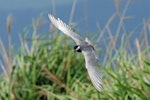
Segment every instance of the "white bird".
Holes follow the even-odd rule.
[[[102,84],[102,80],[100,71],[98,66],[97,65],[97,58],[95,52],[95,50],[93,46],[90,41],[86,38],[87,39],[84,39],[73,30],[70,28],[72,27],[70,27],[61,20],[58,18],[57,20],[53,15],[49,14],[48,15],[48,16],[53,25],[65,34],[70,37],[75,41],[77,45],[74,46],[74,50],[78,52],[82,52],[84,56],[85,60],[86,65],[85,63],[85,65],[88,72],[90,78],[94,86],[98,91],[102,91],[103,89]]]

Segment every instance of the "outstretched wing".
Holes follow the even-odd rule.
[[[49,18],[55,27],[56,27],[65,34],[70,37],[75,41],[77,45],[81,45],[83,46],[82,51],[83,54],[85,58],[86,63],[86,67],[90,78],[93,84],[98,91],[101,91],[103,89],[102,86],[102,82],[101,75],[99,69],[97,65],[96,59],[95,52],[93,48],[94,47],[90,47],[90,43],[89,42],[84,40],[81,36],[77,34],[66,24],[59,19],[60,18],[56,19],[53,15],[49,14],[48,13]],[[89,46],[86,46],[87,45]]]
[[[102,80],[100,71],[97,65],[96,57],[95,56],[93,52],[94,52],[93,48],[88,47],[90,48],[87,49],[82,51],[83,55],[84,55],[86,64],[86,68],[88,72],[90,78],[94,86],[98,91],[102,91],[103,89],[102,84]]]
[[[70,27],[61,20],[58,18],[57,20],[53,15],[49,14],[48,15],[48,16],[51,21],[55,27],[56,27],[65,34],[70,37],[75,41],[77,45],[84,45],[88,43],[79,35],[72,30],[71,27]]]

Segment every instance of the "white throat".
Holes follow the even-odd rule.
[[[80,49],[80,46],[79,46],[75,49],[78,50]]]

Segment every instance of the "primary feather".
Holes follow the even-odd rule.
[[[80,44],[80,42],[82,42],[86,44],[86,43],[82,37],[74,32],[69,26],[62,22],[63,21],[58,18],[57,20],[53,15],[49,14],[48,15],[48,16],[51,21],[55,27],[56,27],[65,34],[73,39],[76,43],[76,44]]]
[[[102,85],[102,81],[101,74],[97,65],[97,61],[93,50],[91,47],[90,50],[83,50],[82,52],[85,58],[86,68],[88,72],[90,78],[94,86],[97,90],[102,91],[103,89]]]

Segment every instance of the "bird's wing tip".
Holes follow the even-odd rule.
[[[49,13],[48,16],[49,17],[51,17],[53,15]]]

